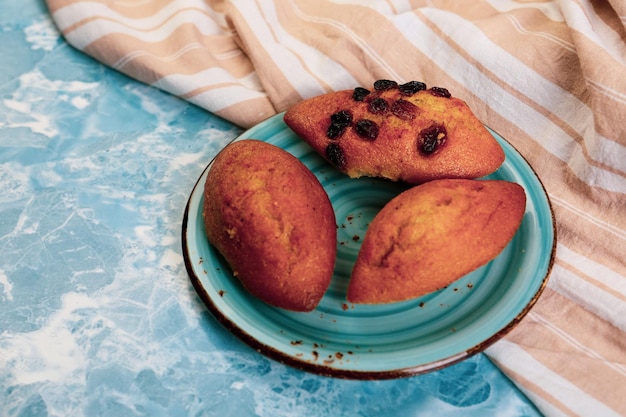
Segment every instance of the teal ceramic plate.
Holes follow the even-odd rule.
[[[404,189],[401,185],[378,179],[350,179],[327,163],[285,125],[281,113],[250,129],[236,139],[252,138],[269,142],[293,154],[315,173],[327,192],[334,207],[338,224],[338,254],[332,283],[315,311],[308,313],[290,312],[267,305],[247,293],[233,276],[227,263],[207,241],[202,219],[203,187],[210,164],[197,182],[186,207],[183,223],[183,251],[187,269],[194,287],[210,311],[232,332],[261,353],[286,364],[323,375],[357,379],[385,379],[413,375],[444,367],[483,350],[513,328],[529,310],[545,287],[553,261],[556,238],[551,206],[541,182],[524,158],[503,138],[492,132],[504,149],[507,159],[498,171],[486,178],[507,180],[521,184],[527,193],[527,208],[521,227],[511,242],[495,260],[465,276],[443,290],[409,301],[384,305],[353,305],[346,302],[345,295],[350,272],[369,222],[384,204]]]

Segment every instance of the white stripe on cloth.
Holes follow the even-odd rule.
[[[622,331],[626,333],[626,324],[623,319],[626,315],[626,305],[623,301],[590,282],[578,276],[574,273],[556,263],[553,267],[551,278],[548,282],[548,287],[583,307],[595,315],[601,318]]]
[[[378,1],[380,2],[368,0],[329,0],[333,3],[343,5],[351,5],[365,7],[374,10],[379,14],[388,16],[394,14],[393,10],[387,2]]]
[[[252,4],[246,1],[232,1],[233,6],[237,8],[238,13],[243,17],[246,23],[254,33],[254,35],[262,46],[272,61],[290,84],[298,93],[301,97],[308,97],[322,94],[326,92],[318,79],[303,66],[303,62],[290,49],[276,41],[273,30],[265,19],[260,19],[262,12],[258,7],[258,3]]]
[[[588,1],[584,0],[577,1],[567,0],[558,2],[565,17],[568,26],[572,29],[580,33],[592,42],[596,44],[598,48],[604,50],[617,62],[626,65],[626,45],[618,33],[610,27],[595,13],[594,8]]]
[[[190,51],[201,49],[206,49],[205,45],[195,42],[187,44],[172,54],[165,56],[158,56],[147,51],[143,50],[136,50],[128,54],[111,64],[111,67],[117,70],[121,70],[125,66],[134,60],[140,58],[148,57],[155,60],[166,63],[174,62]]]
[[[593,224],[597,227],[602,229],[612,234],[617,238],[622,240],[626,240],[626,231],[605,221],[594,216],[589,215],[588,213],[578,208],[564,199],[551,194],[549,199],[554,203],[568,210]]]
[[[196,9],[188,9],[166,16],[163,22],[154,23],[151,18],[141,19],[132,19],[122,18],[118,20],[111,20],[100,15],[93,15],[94,19],[64,34],[69,43],[79,49],[84,49],[95,41],[110,34],[124,34],[145,42],[159,42],[168,38],[176,29],[185,24],[193,24],[201,34],[206,36],[224,34],[215,20],[205,13]],[[64,12],[65,8],[54,13],[54,18],[57,19],[56,14]],[[111,11],[112,15],[118,15]],[[148,27],[147,23],[153,24]]]
[[[509,14],[504,15],[510,20],[514,28],[520,33],[525,35],[529,35],[541,37],[557,44],[568,51],[575,54],[576,50],[575,45],[556,36],[547,32],[533,31],[525,29],[519,19],[513,15]]]
[[[585,392],[558,374],[547,368],[521,347],[504,339],[499,341],[487,349],[486,354],[510,370],[524,378],[538,385],[548,394],[573,411],[576,415],[587,416],[620,417],[619,413]],[[532,392],[525,391],[530,398],[539,407],[541,403],[536,400]]]
[[[239,85],[234,85],[228,86],[214,88],[190,97],[188,100],[193,103],[210,111],[216,112],[233,105],[240,104],[245,101],[260,98],[267,98],[265,94],[251,90]]]
[[[595,132],[586,132],[588,125],[593,126],[593,114],[590,108],[566,90],[549,81],[485,36],[483,32],[472,24],[449,13],[432,9],[425,13],[433,23],[460,45],[479,62],[487,67],[492,73],[517,91],[542,107],[549,110],[560,119],[580,133],[587,133],[590,139],[596,140]],[[571,44],[559,42],[557,44],[570,51]],[[475,47],[468,47],[468,39],[472,39],[472,43],[480,44]],[[555,106],[555,103],[569,103],[565,106]],[[485,59],[494,55],[494,59]],[[515,67],[515,71],[509,70]]]
[[[621,375],[626,376],[626,366],[612,361],[603,356],[598,352],[589,347],[589,346],[582,343],[566,331],[544,318],[542,316],[531,311],[528,315],[528,317],[542,325],[551,332],[574,349],[584,355],[594,360],[600,361],[605,366],[610,368]]]
[[[352,76],[345,68],[330,57],[324,54],[310,45],[300,41],[289,34],[281,25],[277,15],[274,2],[263,2],[261,5],[263,14],[282,45],[307,63],[307,68],[319,78],[329,85],[333,91],[352,88],[356,85],[356,81]],[[302,13],[292,1],[292,5],[302,18]]]
[[[146,30],[161,25],[175,14],[188,9],[196,9],[215,18],[220,15],[203,2],[192,0],[173,0],[153,15],[141,18],[129,18],[113,10],[106,5],[98,2],[83,1],[68,5],[56,11],[53,15],[54,20],[62,31],[82,21],[93,17],[116,21],[124,25],[131,26],[137,29]]]
[[[533,8],[540,11],[551,20],[559,22],[563,22],[564,19],[559,7],[555,2],[523,2],[512,0],[488,0],[487,2],[493,7],[500,12],[508,12],[513,10]]]
[[[259,97],[257,93],[263,93],[262,87],[256,73],[252,73],[246,77],[236,78],[231,74],[222,68],[210,68],[193,74],[173,74],[165,76],[152,84],[153,86],[170,92],[174,92],[178,95],[185,95],[199,88],[213,85],[226,84],[238,84],[251,91],[251,95],[240,96],[242,100]]]
[[[368,56],[389,74],[389,78],[402,82],[406,81],[400,75],[389,63],[382,58],[375,48],[371,47],[367,41],[363,39],[356,33],[349,28],[350,27],[340,21],[316,16],[307,15],[294,4],[294,9],[297,15],[303,20],[318,24],[323,24],[331,26],[340,31],[343,32],[347,39],[351,39],[358,47],[362,52]],[[349,89],[355,86],[352,76],[350,76],[351,81],[350,82]],[[343,89],[347,88],[343,83],[341,88],[336,89]]]
[[[575,174],[583,181],[611,191],[622,192],[626,187],[626,178],[616,174],[588,164],[584,158],[579,144],[559,126],[538,111],[494,83],[487,75],[482,73],[455,50],[444,42],[423,42],[423,39],[436,39],[437,35],[416,16],[405,14],[394,18],[395,24],[412,44],[427,55],[437,64],[446,70],[447,74],[464,86],[491,86],[487,89],[476,88],[471,91],[491,106],[493,110],[517,126],[560,160],[569,163],[573,157],[576,165],[576,147],[580,155],[580,164],[584,170],[574,170]],[[433,9],[423,9],[424,15],[455,41],[464,46],[466,52],[483,65],[494,75],[498,77],[505,83],[566,122],[578,132],[596,137],[595,132],[588,127],[593,125],[593,114],[590,108],[566,91],[547,80],[496,44],[492,43],[481,31],[472,24],[452,13]],[[549,136],[552,140],[541,140]],[[513,67],[517,71],[509,71]]]

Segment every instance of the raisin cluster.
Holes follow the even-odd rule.
[[[395,116],[403,120],[414,120],[419,110],[415,104],[403,99],[399,99],[390,104],[387,100],[377,95],[370,99],[371,91],[362,87],[356,87],[353,91],[352,97],[354,101],[363,102],[368,101],[368,111],[373,114],[383,114],[390,111]],[[358,136],[365,140],[373,141],[378,137],[379,127],[373,120],[363,119],[354,122],[352,113],[347,110],[342,110],[331,115],[330,122],[325,135],[331,140],[335,140],[341,137],[348,127],[353,127]],[[391,80],[381,79],[374,82],[374,91],[380,92],[394,89],[398,89],[401,95],[406,97],[411,96],[422,90],[426,90],[435,96],[448,98],[452,97],[447,89],[439,87],[431,87],[428,91],[425,83],[417,81],[410,81],[401,85]],[[443,125],[434,125],[421,131],[418,135],[418,150],[425,155],[430,155],[436,152],[446,139],[447,133]],[[326,155],[329,161],[341,169],[345,167],[346,163],[345,155],[341,147],[336,141],[328,145],[326,149]]]

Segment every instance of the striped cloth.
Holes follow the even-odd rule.
[[[53,18],[70,44],[125,74],[181,97],[244,127],[249,127],[303,99],[334,90],[349,89],[383,78],[399,81],[419,80],[448,88],[455,96],[463,98],[483,121],[507,138],[529,161],[544,182],[554,207],[558,230],[557,254],[549,285],[530,314],[510,333],[486,352],[547,416],[626,416],[626,3],[622,0],[563,0],[559,1],[499,0],[454,1],[450,0],[98,0],[46,0]]]

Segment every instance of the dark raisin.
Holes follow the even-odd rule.
[[[343,110],[333,114],[330,116],[331,122],[326,132],[326,136],[330,139],[335,139],[343,134],[347,126],[351,123],[352,119],[352,115],[348,110]]]
[[[447,136],[447,132],[444,126],[439,124],[434,124],[429,127],[422,130],[418,135],[418,149],[421,153],[426,155],[430,155],[434,153],[445,143]]]
[[[325,152],[327,157],[330,162],[340,169],[344,169],[346,165],[346,161],[345,156],[339,144],[335,143],[330,143],[327,147]]]
[[[335,123],[331,123],[328,128],[326,132],[326,134],[327,138],[332,139],[336,139],[343,134],[347,126]]]
[[[411,81],[404,84],[399,85],[398,87],[401,94],[406,96],[410,96],[418,92],[418,91],[425,90],[427,86],[426,85],[425,83],[417,81]]]
[[[449,98],[452,96],[451,95],[447,89],[440,87],[431,87],[429,91],[430,91],[432,95],[442,97]]]
[[[362,101],[364,100],[366,96],[370,94],[370,91],[364,88],[360,87],[356,87],[353,92],[352,98],[356,101]]]
[[[338,112],[331,115],[331,122],[334,123],[341,125],[347,126],[348,125],[352,122],[352,114],[347,110],[342,110]]]
[[[374,82],[374,86],[375,90],[379,91],[383,91],[392,89],[397,87],[398,86],[397,82],[390,80],[382,79]]]
[[[386,100],[382,98],[378,97],[370,102],[369,107],[369,111],[372,113],[377,114],[381,114],[386,112],[389,108],[389,106]]]
[[[394,115],[403,120],[413,120],[416,116],[418,112],[418,107],[412,103],[406,100],[400,99],[395,101],[392,106],[391,111]]]
[[[367,119],[362,119],[357,122],[355,126],[356,131],[359,136],[365,139],[371,140],[375,140],[378,135],[379,129],[377,125],[374,121]]]

